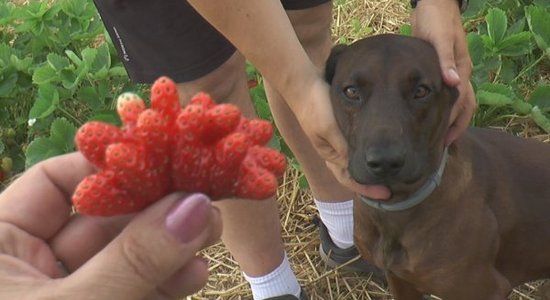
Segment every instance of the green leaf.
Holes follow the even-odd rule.
[[[485,47],[482,39],[480,35],[475,33],[468,33],[467,38],[468,45],[469,51],[471,58],[473,64],[476,65],[480,64],[484,60],[485,54]]]
[[[118,67],[113,67],[109,69],[109,76],[118,77],[127,77],[128,75],[125,68],[121,66],[116,66]]]
[[[409,24],[405,24],[401,26],[400,25],[399,32],[400,34],[406,36],[412,36],[412,26]]]
[[[82,60],[71,50],[66,50],[65,53],[70,60],[75,64],[78,65],[82,64]]]
[[[55,53],[49,53],[47,57],[47,61],[51,68],[56,71],[58,72],[64,69],[69,66],[69,60],[65,57],[59,55]]]
[[[507,23],[507,19],[506,15],[504,11],[498,8],[493,8],[488,11],[486,18],[488,34],[492,41],[494,45],[498,47],[498,46],[504,37],[505,36],[508,24]]]
[[[481,85],[476,94],[476,97],[480,105],[487,105],[497,107],[508,105],[512,104],[516,98],[512,89],[507,86],[500,84],[490,84],[488,83]]]
[[[5,147],[4,143],[0,140],[0,155],[4,153],[5,149]]]
[[[57,147],[61,149],[66,153],[74,150],[75,145],[74,142],[74,137],[76,133],[77,129],[74,125],[64,118],[56,118],[52,123],[50,131],[51,137],[52,142],[56,144]]]
[[[4,97],[9,95],[16,86],[18,78],[17,72],[13,72],[9,74],[5,74],[8,76],[4,76],[0,77],[0,97]]]
[[[104,69],[108,70],[111,66],[111,59],[108,47],[105,43],[99,47],[97,48],[97,52],[94,60],[93,63],[90,68],[90,72],[94,73],[98,72],[103,69]]]
[[[122,125],[121,124],[120,120],[116,112],[112,111],[102,111],[94,115],[89,118],[89,121],[99,121],[104,122],[118,126]]]
[[[36,119],[43,118],[47,116],[54,112],[59,102],[59,93],[55,86],[49,84],[39,85],[38,94],[35,102],[29,113],[29,119]]]
[[[95,111],[103,106],[103,103],[100,101],[99,96],[95,88],[94,88],[90,86],[86,86],[81,88],[80,88],[78,92],[78,99],[84,102],[89,105],[91,109]]]
[[[528,22],[531,31],[539,48],[543,50],[550,57],[550,12],[547,12],[543,7],[535,6],[529,6],[525,8]]]
[[[45,64],[41,66],[35,69],[35,70],[32,77],[33,83],[40,85],[48,83],[59,79],[59,77],[56,71],[48,64]]]
[[[64,153],[61,148],[60,150],[57,146],[53,141],[48,138],[37,138],[28,145],[25,156],[26,156],[26,163],[25,161],[26,169],[34,165],[39,162],[52,157],[63,154]]]
[[[521,32],[505,37],[499,45],[499,54],[506,56],[520,56],[531,53],[532,49],[531,38],[531,32]]]
[[[23,58],[25,59],[20,59],[15,55],[11,55],[10,59],[11,63],[16,69],[18,71],[26,73],[30,73],[29,69],[32,65],[33,63],[33,59],[29,57]]]
[[[538,106],[534,106],[531,111],[531,116],[534,122],[545,131],[545,132],[550,133],[550,118],[541,111]]]
[[[529,115],[532,109],[532,105],[522,100],[519,99],[513,102],[512,104],[512,108],[517,112],[523,115]]]
[[[85,65],[89,69],[91,69],[94,63],[98,53],[97,49],[91,48],[85,48],[81,53],[83,61]]]
[[[539,85],[533,92],[530,96],[528,100],[529,103],[535,106],[538,106],[541,110],[546,111],[550,111],[550,85]]]

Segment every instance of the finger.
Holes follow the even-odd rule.
[[[460,84],[461,80],[460,76],[458,72],[455,57],[455,44],[454,40],[448,40],[452,37],[444,36],[434,38],[433,44],[435,48],[439,58],[441,69],[443,76],[444,81],[447,85],[452,86],[457,86]]]
[[[195,257],[181,269],[175,273],[172,277],[156,290],[150,298],[154,299],[158,299],[158,297],[154,297],[159,294],[167,296],[171,299],[180,299],[185,296],[195,293],[204,287],[207,282],[208,276],[208,263],[203,258]]]
[[[141,299],[150,294],[159,286],[163,284],[195,257],[195,253],[204,247],[212,239],[211,235],[214,231],[209,227],[221,223],[213,221],[211,217],[219,217],[212,208],[209,200],[206,196],[199,194],[194,194],[181,201],[174,195],[165,198],[135,217],[117,238],[65,280],[67,290],[85,290],[94,291],[94,296],[98,299]]]
[[[49,159],[34,166],[8,187],[0,196],[0,222],[10,223],[39,238],[47,240],[57,232],[69,218],[71,212],[70,197],[75,187],[80,180],[94,171],[93,167],[77,152]]]
[[[49,242],[51,249],[57,258],[63,265],[69,273],[72,273],[100,251],[118,235],[134,215],[127,215],[118,217],[102,218],[79,215],[73,215],[70,220]]]
[[[451,123],[446,139],[446,146],[451,144],[462,135],[462,134],[468,127],[475,111],[477,106],[476,105],[475,97],[471,83],[468,82],[466,90],[464,93],[464,97],[461,101],[456,103],[452,109],[451,116],[456,115],[451,120],[455,120]]]
[[[326,130],[326,132],[322,135],[325,137],[318,137],[313,140],[312,143],[317,150],[320,156],[326,161],[328,161],[338,166],[347,166],[347,155],[348,151],[347,146],[347,142],[344,138],[340,131],[336,126],[332,126]],[[336,124],[336,120],[333,120],[332,124]],[[326,121],[330,123],[330,120]]]

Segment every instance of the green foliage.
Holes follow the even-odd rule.
[[[31,1],[27,4],[17,6],[9,2],[0,2],[0,127],[14,130],[17,134],[11,138],[2,137],[0,141],[4,155],[15,160],[14,172],[21,172],[25,165],[29,166],[45,158],[74,150],[73,140],[74,130],[66,130],[77,126],[90,119],[101,119],[113,122],[119,121],[113,111],[113,99],[124,89],[137,89],[129,81],[125,71],[112,46],[105,37],[103,25],[100,20],[93,2],[85,0],[59,0],[50,5],[48,1]],[[63,143],[59,139],[66,139]]]
[[[550,5],[541,3],[537,1],[517,0],[485,1],[475,0],[465,15],[465,22],[468,32],[467,39],[473,64],[473,71],[472,82],[480,108],[474,119],[474,124],[480,126],[493,125],[502,119],[494,116],[512,114],[530,118],[542,129],[549,133],[550,112],[547,107],[550,100],[550,86],[548,82],[541,79],[539,68],[550,61]]]

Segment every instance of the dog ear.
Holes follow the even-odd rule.
[[[325,65],[325,80],[330,84],[332,81],[334,74],[336,65],[339,55],[349,46],[345,45],[337,45],[332,48],[332,49],[328,58]]]

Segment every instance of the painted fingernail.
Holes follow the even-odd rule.
[[[166,218],[165,223],[167,230],[182,243],[187,243],[194,239],[203,231],[207,224],[207,220],[210,208],[210,200],[205,194],[191,194],[180,202],[168,215]]]

